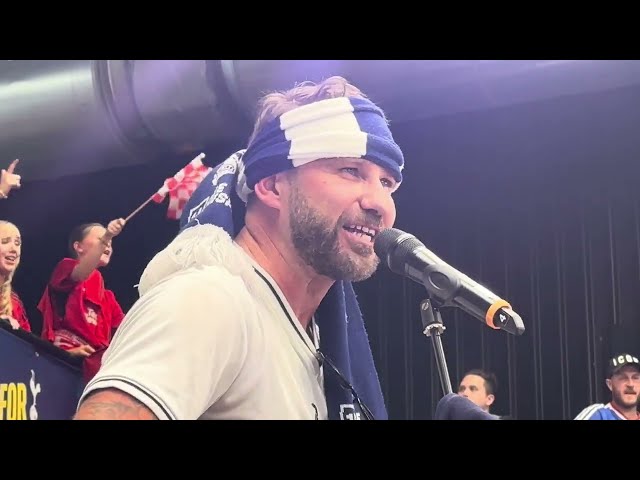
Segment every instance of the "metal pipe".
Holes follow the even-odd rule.
[[[330,61],[206,60],[126,60],[0,61],[0,162],[7,164],[14,158],[21,158],[20,172],[31,180],[94,172],[120,166],[150,163],[172,155],[202,151],[218,144],[243,143],[249,135],[256,101],[267,90],[288,88],[304,80],[317,81],[332,75],[344,75],[384,108],[394,124],[467,112],[486,110],[569,95],[584,94],[640,84],[640,61],[412,61],[388,60],[365,61],[351,60]]]
[[[34,180],[98,171],[113,167],[134,164],[155,153],[151,136],[135,115],[117,115],[128,110],[126,107],[116,107],[116,101],[127,97],[126,74],[117,75],[124,69],[124,65],[117,62],[109,63],[88,60],[60,61],[4,61],[0,70],[0,159],[6,163],[15,158],[21,158],[19,169],[23,177]],[[136,111],[130,104],[128,111]],[[114,101],[114,93],[120,94]]]

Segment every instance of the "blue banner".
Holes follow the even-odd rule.
[[[25,332],[16,333],[0,328],[0,420],[70,420],[74,414],[83,385],[81,369],[64,361],[51,353],[50,349],[55,347],[44,348],[39,338]]]

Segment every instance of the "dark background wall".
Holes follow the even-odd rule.
[[[500,384],[495,412],[523,419],[568,419],[590,402],[607,400],[603,376],[603,364],[614,327],[628,327],[630,340],[638,339],[640,276],[640,228],[638,187],[640,139],[636,132],[640,89],[630,88],[440,118],[391,126],[407,157],[406,181],[396,196],[398,211],[397,227],[412,232],[443,259],[508,299],[521,315],[528,330],[520,338],[493,330],[460,312],[444,311],[444,348],[454,389],[466,369],[482,367],[496,371]],[[19,225],[24,238],[23,259],[13,284],[27,306],[36,333],[42,324],[36,306],[52,268],[65,253],[68,231],[78,223],[126,216],[159,187],[163,180],[191,158],[187,157],[146,166],[121,168],[90,175],[34,182],[25,177],[23,187],[0,205],[0,216]],[[383,269],[371,279],[357,286],[392,418],[429,419],[441,393],[430,340],[423,335],[418,307],[425,290]],[[135,286],[148,260],[177,233],[177,222],[165,219],[166,205],[148,204],[115,241],[113,261],[103,272],[108,286],[113,289],[126,311],[136,299]],[[206,155],[223,160],[238,144]],[[88,157],[68,161],[92,161]]]
[[[638,217],[639,142],[634,130],[638,122],[638,91],[630,89],[584,97],[563,98],[536,104],[448,118],[399,128],[398,137],[407,153],[407,179],[397,197],[399,215],[396,226],[413,233],[442,258],[509,300],[521,315],[528,330],[519,338],[491,329],[463,313],[444,311],[444,347],[454,387],[467,369],[479,367],[495,370],[500,384],[495,412],[525,419],[571,419],[590,402],[607,400],[602,364],[609,351],[612,327],[626,327],[631,345],[637,344],[640,288]],[[362,294],[376,300],[366,308],[392,416],[399,418],[429,418],[441,392],[430,339],[423,335],[418,305],[426,293],[422,287],[384,272],[362,285]]]

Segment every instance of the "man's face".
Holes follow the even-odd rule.
[[[341,158],[317,160],[297,168],[291,179],[291,187],[287,203],[289,228],[293,246],[302,260],[319,274],[336,280],[359,281],[371,277],[380,262],[373,249],[373,238],[380,230],[393,226],[396,217],[395,204],[391,196],[397,185],[390,172],[367,160]]]
[[[637,406],[640,393],[640,372],[638,367],[628,365],[621,368],[613,374],[611,378],[606,380],[607,385],[612,393],[612,401],[621,407],[630,408]]]
[[[466,375],[461,382],[457,393],[467,398],[484,410],[488,412],[492,403],[494,402],[495,398],[493,394],[487,394],[485,380],[481,377],[477,375]]]

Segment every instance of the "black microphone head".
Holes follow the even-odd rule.
[[[374,251],[383,262],[393,271],[397,273],[403,273],[404,265],[404,261],[409,254],[414,251],[416,247],[425,246],[414,236],[397,228],[390,228],[382,231],[377,234],[374,239]]]
[[[389,228],[379,232],[374,238],[374,250],[381,259],[386,257],[387,253],[391,251],[396,242],[399,237],[407,233],[397,229],[393,228]]]

